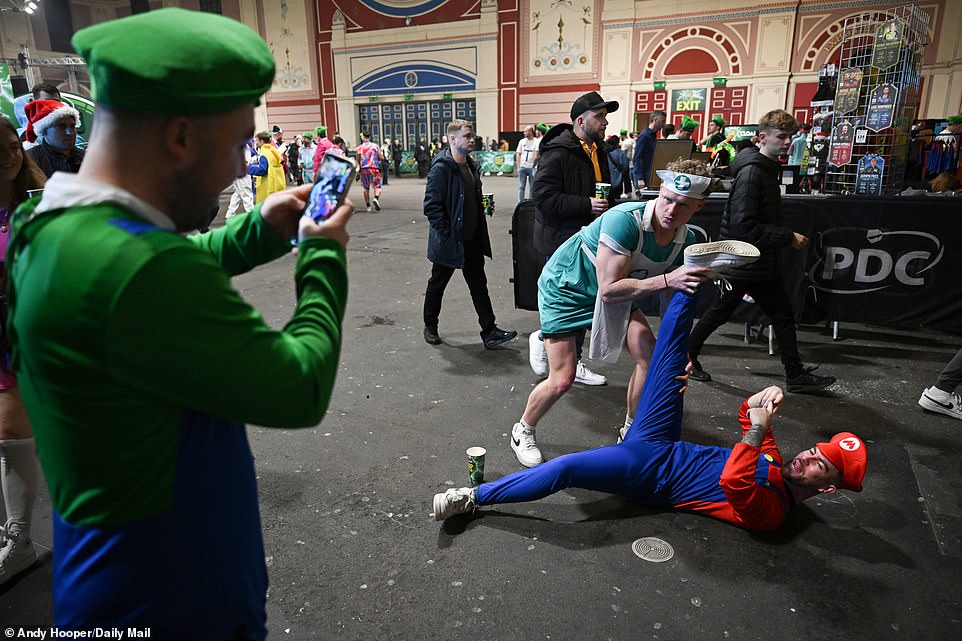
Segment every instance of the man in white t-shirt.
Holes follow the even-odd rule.
[[[524,130],[524,136],[519,142],[516,152],[515,165],[518,169],[519,177],[519,202],[525,199],[526,183],[529,187],[529,193],[533,195],[533,185],[534,175],[538,160],[540,138],[536,138],[534,134],[534,127],[529,125]]]

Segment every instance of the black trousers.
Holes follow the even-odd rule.
[[[395,160],[394,161],[394,169],[396,177],[400,178],[401,176],[401,159],[399,158]]]
[[[939,376],[935,386],[945,392],[954,392],[955,390],[962,381],[962,349],[960,349],[945,367]]]
[[[689,353],[694,357],[698,356],[707,338],[719,327],[729,320],[745,293],[749,293],[771,321],[787,377],[794,377],[803,372],[803,366],[798,351],[794,315],[791,304],[782,282],[777,279],[760,281],[728,278],[733,289],[723,291],[708,310],[704,313],[692,331],[689,344]]]
[[[495,317],[487,287],[487,281],[484,269],[484,257],[482,253],[481,244],[475,241],[464,241],[464,251],[465,255],[464,266],[461,271],[470,292],[477,315],[482,335],[495,327]],[[456,269],[433,262],[432,271],[426,290],[423,311],[424,326],[437,329],[444,291]]]

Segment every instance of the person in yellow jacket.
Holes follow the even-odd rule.
[[[280,152],[271,142],[271,135],[266,132],[260,132],[255,135],[255,143],[258,150],[258,158],[248,166],[248,174],[255,177],[255,203],[261,203],[271,194],[286,189],[286,181]]]

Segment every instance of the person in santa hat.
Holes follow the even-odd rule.
[[[70,173],[77,173],[84,157],[84,152],[76,147],[77,128],[80,119],[78,111],[70,105],[54,100],[34,100],[26,105],[24,110],[28,120],[26,135],[28,141],[32,142],[41,141],[26,152],[43,171],[48,178],[56,171],[62,171]]]

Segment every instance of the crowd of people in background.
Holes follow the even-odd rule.
[[[257,34],[218,15],[164,9],[81,30],[72,42],[103,73],[95,89],[99,124],[87,152],[77,144],[82,115],[51,84],[34,87],[22,140],[15,124],[0,116],[0,285],[10,296],[0,316],[10,319],[0,345],[0,470],[7,520],[0,532],[0,585],[37,562],[30,521],[41,480],[37,454],[38,441],[55,509],[55,617],[72,625],[107,624],[139,618],[163,622],[161,638],[209,638],[226,631],[238,638],[264,639],[266,577],[254,469],[243,423],[289,428],[318,424],[327,408],[337,371],[347,290],[346,225],[354,205],[344,204],[321,226],[301,211],[326,155],[355,156],[367,211],[380,211],[391,168],[399,178],[407,151],[424,183],[429,275],[423,305],[423,339],[437,347],[442,299],[454,271],[460,270],[471,293],[484,349],[495,350],[518,335],[497,326],[484,263],[492,256],[481,173],[471,151],[513,153],[507,140],[478,137],[472,122],[454,119],[439,138],[381,139],[359,131],[357,147],[323,125],[288,138],[278,124],[253,136],[254,105],[274,80],[274,57]],[[783,472],[770,427],[785,395],[771,386],[746,399],[738,414],[744,437],[734,448],[696,446],[680,440],[681,395],[690,380],[711,381],[699,359],[705,341],[749,291],[771,320],[781,349],[787,392],[808,394],[836,382],[804,366],[797,349],[792,310],[778,273],[777,250],[804,248],[810,239],[783,224],[776,172],[779,156],[799,153],[799,122],[781,109],[762,116],[757,137],[735,148],[726,146],[723,117],[712,117],[700,142],[691,138],[701,124],[687,116],[673,127],[662,110],[651,112],[645,130],[606,136],[607,119],[620,105],[590,91],[573,102],[568,123],[527,125],[514,151],[519,201],[531,200],[536,210],[532,246],[548,262],[538,282],[541,326],[528,336],[529,365],[540,379],[510,431],[510,445],[523,471],[477,489],[461,488],[434,497],[438,520],[485,505],[533,500],[570,486],[624,494],[648,505],[700,511],[751,530],[768,531],[782,524],[791,503],[838,489],[860,491],[866,458],[860,439],[844,432],[789,461]],[[587,331],[591,332],[590,358],[627,349],[633,361],[618,445],[546,461],[536,441],[536,425],[573,385],[604,386],[608,379],[588,369],[581,356]],[[696,325],[692,297],[718,265],[698,261],[694,233],[686,225],[715,187],[709,162],[683,160],[660,168],[652,164],[658,135],[724,154],[735,182],[723,217],[722,239],[736,243],[708,253],[729,258],[728,283]],[[272,330],[229,284],[230,275],[289,253],[291,237],[299,241],[296,273],[299,301],[287,328]],[[962,419],[962,351],[917,402],[925,409]],[[136,57],[137,43],[147,36],[172,49],[223,55],[232,73],[210,81],[181,57],[160,61]],[[664,294],[670,312],[658,339],[636,301]],[[221,189],[233,184],[225,227],[202,235],[217,212]],[[138,137],[147,170],[128,162],[114,141]],[[708,466],[692,477],[654,469],[678,454],[680,462]],[[244,50],[204,36],[215,28],[234,33]],[[57,312],[75,320],[65,331],[47,315]],[[645,202],[637,196],[660,178],[659,192]],[[69,281],[51,307],[48,286]],[[160,74],[196,82],[160,83]],[[167,122],[175,122],[184,135],[168,135]],[[28,268],[42,259],[50,274]],[[163,581],[173,567],[183,581]],[[226,500],[207,501],[210,487]],[[214,177],[197,181],[200,166]],[[133,55],[131,70],[116,65]],[[7,284],[7,261],[16,261]],[[743,486],[726,492],[732,478]]]

